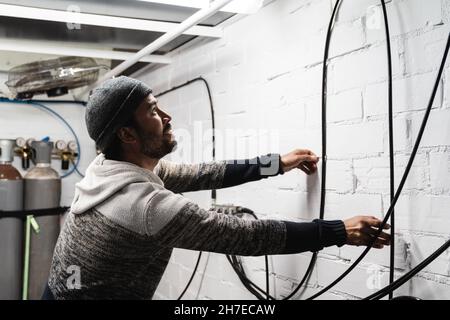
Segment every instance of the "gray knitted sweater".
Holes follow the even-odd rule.
[[[129,163],[105,159],[103,155],[99,155],[90,165],[83,180],[77,184],[74,199],[55,248],[48,285],[55,299],[151,299],[166,268],[173,248],[181,248],[230,254],[255,256],[267,254],[283,254],[319,250],[325,246],[345,244],[346,234],[342,221],[332,221],[316,220],[310,223],[298,223],[274,220],[248,220],[212,211],[206,211],[184,197],[176,193],[208,189],[218,189],[268,177],[261,171],[280,157],[276,155],[237,163],[215,162],[192,165],[175,164],[162,159],[153,172]],[[269,176],[281,173],[278,169]]]

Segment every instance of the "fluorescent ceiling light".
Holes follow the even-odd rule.
[[[257,12],[261,8],[263,4],[263,0],[235,0],[230,3],[222,8],[220,11],[243,14],[252,14]],[[137,0],[140,1],[163,4],[177,6],[200,9],[209,7],[211,0]]]

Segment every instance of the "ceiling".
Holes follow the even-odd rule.
[[[75,6],[73,1],[65,0],[0,0],[0,52],[3,58],[6,52],[14,53],[14,64],[31,62],[36,58],[36,54],[41,54],[43,58],[62,54],[63,49],[69,55],[74,52],[72,48],[82,49],[80,54],[85,56],[94,55],[93,49],[105,52],[104,57],[98,56],[93,57],[110,60],[112,69],[124,59],[111,59],[111,51],[118,51],[125,54],[138,51],[165,33],[164,28],[170,28],[175,23],[180,23],[197,11],[197,9],[135,0],[77,0]],[[214,33],[213,37],[218,37],[217,26],[235,14],[227,12],[218,12],[199,24],[198,31],[180,35],[152,55],[164,55],[198,36],[208,36],[210,32]],[[57,20],[68,12],[79,12],[89,18],[93,18],[93,22],[79,23],[70,23]],[[123,74],[130,74],[150,63],[162,63],[154,56],[155,62],[149,56],[147,61],[137,63],[123,72]],[[149,22],[160,22],[156,27],[144,25]],[[0,68],[4,68],[14,66],[9,63],[3,63]],[[17,58],[23,56],[23,59]]]

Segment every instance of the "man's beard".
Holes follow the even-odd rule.
[[[170,140],[170,135],[164,135],[161,137],[156,137],[152,134],[147,134],[149,133],[143,132],[139,127],[138,134],[142,143],[140,152],[151,158],[160,159],[173,151],[177,144],[176,140]],[[170,129],[170,125],[163,131],[166,132]]]

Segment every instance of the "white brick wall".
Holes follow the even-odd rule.
[[[287,152],[296,147],[310,148],[321,154],[321,66],[326,29],[334,0],[278,0],[266,6],[257,14],[243,18],[225,28],[225,37],[220,40],[197,43],[173,53],[174,64],[149,71],[140,72],[137,76],[149,84],[158,92],[202,74],[210,83],[216,107],[217,127],[220,133],[228,129],[256,129],[250,133],[241,133],[232,143],[218,139],[218,159],[244,155],[251,156],[270,151]],[[387,87],[386,44],[383,25],[379,1],[375,0],[343,1],[332,42],[328,92],[328,145],[329,163],[327,187],[326,218],[343,219],[360,213],[382,217],[389,206],[389,163],[387,121]],[[428,101],[450,27],[450,5],[448,0],[393,0],[386,3],[391,25],[394,80],[394,116],[396,185],[400,181]],[[397,221],[396,272],[398,276],[417,264],[449,237],[450,144],[449,67],[439,89],[427,129],[416,160],[396,210]],[[244,205],[267,217],[300,221],[314,219],[319,212],[320,173],[309,178],[297,171],[282,176],[218,192],[218,202]],[[190,298],[209,299],[244,299],[252,297],[242,286],[223,257],[211,254],[200,290],[201,272],[196,278],[188,294]],[[373,252],[340,284],[321,298],[332,299],[356,299],[374,292],[367,283],[378,269],[381,283],[386,284],[388,277],[389,249]],[[193,122],[200,120],[207,124],[209,113],[205,91],[199,84],[161,98],[162,103],[174,117],[174,124],[193,130]],[[449,252],[448,251],[396,294],[413,294],[425,299],[450,298]],[[308,297],[333,280],[355,259],[362,248],[334,247],[322,251],[309,285],[301,297]],[[290,256],[274,256],[271,277],[278,297],[285,296],[295,287],[307,266],[309,254]],[[176,298],[181,291],[195,262],[196,253],[175,251],[171,266],[165,275],[157,294],[157,298]],[[264,285],[263,260],[246,258],[245,263],[255,281]],[[208,193],[188,194],[205,207],[209,206]],[[236,151],[236,144],[245,144],[249,150]],[[276,143],[266,143],[275,136]]]

